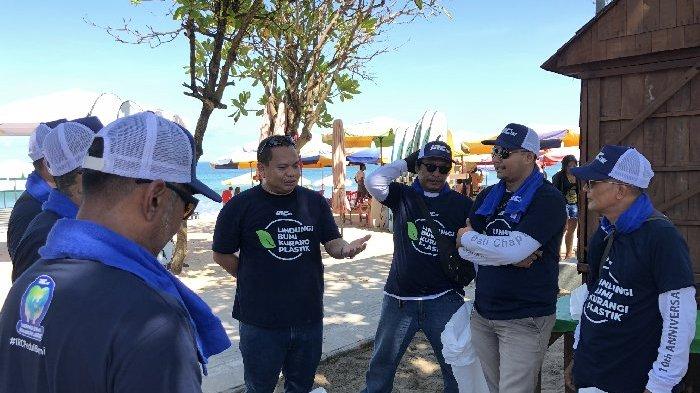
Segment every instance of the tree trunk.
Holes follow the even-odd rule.
[[[176,241],[173,256],[171,262],[171,270],[173,274],[180,274],[182,271],[187,253],[187,220],[183,220],[182,224],[177,233]],[[197,123],[194,136],[196,158],[197,162],[203,153],[202,146],[203,137],[207,127],[209,119],[215,107],[203,103]]]
[[[172,273],[177,275],[181,273],[183,268],[184,262],[187,252],[187,220],[183,220],[181,225],[178,231],[173,255],[171,263],[171,269]]]

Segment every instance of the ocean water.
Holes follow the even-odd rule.
[[[221,183],[227,179],[250,173],[249,169],[232,170],[230,169],[212,169],[209,163],[202,162],[197,165],[197,177],[208,186],[220,194],[225,189],[229,187]],[[217,215],[221,207],[221,204],[199,196],[200,201],[197,210],[201,215]],[[331,168],[317,169],[306,168],[301,175],[312,183],[332,174]],[[14,205],[14,201],[18,198],[22,191],[0,191],[0,208],[10,208]],[[485,185],[493,184],[497,179],[494,171],[484,171],[485,179]],[[346,166],[346,177],[352,180],[359,169],[357,166]],[[560,169],[560,165],[556,165],[545,169],[549,179]],[[325,184],[324,189],[324,196],[329,199],[333,184]],[[376,169],[377,165],[367,165],[366,173],[370,173]],[[315,187],[307,183],[303,183],[302,186],[320,191],[320,187]],[[353,180],[347,189],[353,191],[357,188]],[[246,186],[241,186],[242,191],[250,187],[250,185]],[[18,184],[23,189],[23,182],[18,180]]]

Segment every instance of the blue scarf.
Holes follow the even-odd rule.
[[[27,178],[25,188],[28,193],[36,200],[42,204],[48,200],[49,194],[52,189],[49,185],[39,174],[34,171]]]
[[[513,222],[518,223],[530,204],[537,190],[543,183],[543,176],[536,167],[532,172],[510,198],[507,203],[505,209],[505,213]],[[505,181],[501,179],[490,191],[475,214],[486,216],[491,216],[496,210],[506,191]]]
[[[175,297],[187,312],[197,346],[198,357],[205,375],[207,374],[206,365],[208,357],[221,352],[230,347],[231,343],[219,318],[214,315],[208,305],[162,266],[153,255],[134,242],[104,227],[88,221],[77,219],[72,220],[62,219],[57,221],[49,234],[45,245],[38,251],[43,259],[58,259],[65,258],[97,261],[109,266],[129,272],[140,278],[148,285],[156,290],[163,291]]]
[[[413,182],[412,186],[419,194],[420,195],[425,195],[425,191],[420,184],[420,183],[417,177]],[[451,190],[448,184],[446,182],[439,192],[437,192],[440,196],[449,193]]]
[[[57,189],[52,189],[50,193],[47,201],[43,203],[42,210],[46,211],[47,210],[55,213],[62,218],[76,219],[79,207],[70,199]]]
[[[606,234],[610,234],[614,229],[617,234],[628,234],[638,229],[654,212],[654,208],[650,199],[646,193],[643,193],[638,196],[628,209],[623,212],[613,225],[604,215],[600,220],[600,227]]]

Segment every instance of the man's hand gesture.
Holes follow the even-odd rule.
[[[343,258],[352,258],[361,252],[366,249],[367,242],[371,237],[371,235],[367,235],[363,237],[355,240],[342,247],[341,252]]]

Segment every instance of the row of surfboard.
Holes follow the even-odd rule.
[[[396,134],[391,156],[391,162],[403,158],[418,150],[430,141],[440,140],[447,142],[447,138],[448,132],[446,115],[442,112],[436,111],[426,111],[420,119],[414,126],[410,126],[403,129],[399,129]]]

